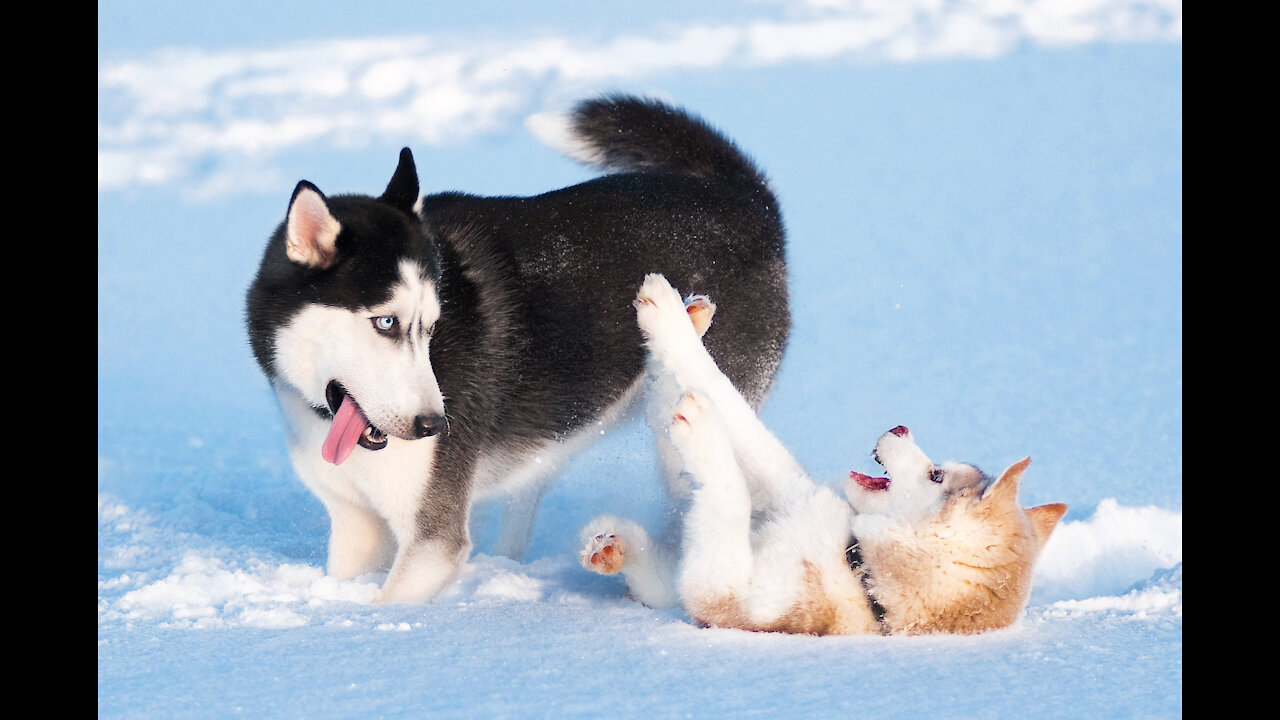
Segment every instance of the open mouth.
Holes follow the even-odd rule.
[[[861,487],[869,491],[884,491],[889,488],[891,481],[889,477],[872,477],[852,470],[849,475]],[[909,429],[900,425],[887,432],[899,437],[905,437],[910,435]],[[872,456],[875,461],[883,467],[883,464],[877,450],[873,450]]]
[[[338,466],[348,458],[356,445],[372,450],[379,450],[387,446],[387,435],[369,422],[363,411],[353,397],[334,379],[326,387],[326,400],[333,415],[333,422],[322,446],[322,458]]]
[[[890,479],[886,477],[872,477],[852,470],[849,475],[858,485],[867,490],[872,491],[882,491],[887,490],[890,484]]]

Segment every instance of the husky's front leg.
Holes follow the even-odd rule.
[[[469,449],[445,436],[436,441],[433,460],[425,466],[431,469],[415,508],[407,507],[394,514],[392,522],[400,547],[377,602],[421,603],[431,600],[451,581],[468,558],[471,548],[468,524],[474,468],[473,456]]]
[[[423,538],[401,548],[389,574],[375,601],[381,603],[423,603],[431,600],[454,579],[469,555],[470,545],[465,545],[459,548],[456,543],[440,538]]]
[[[583,543],[581,562],[584,568],[599,574],[621,574],[626,583],[629,595],[638,602],[653,608],[676,607],[680,603],[675,587],[673,549],[664,544],[654,541],[642,527],[633,521],[612,516],[601,516],[591,521],[582,531]]]
[[[676,406],[670,424],[670,437],[681,456],[693,483],[692,501],[686,514],[678,583],[679,594],[688,612],[699,620],[708,620],[707,607],[722,607],[726,599],[744,599],[748,595],[752,577],[753,559],[750,535],[752,504],[746,481],[736,461],[734,449],[720,414],[707,396],[692,392],[685,395]]]
[[[673,512],[664,527],[653,537],[634,521],[608,515],[594,518],[582,531],[581,565],[588,570],[604,575],[621,574],[631,597],[644,605],[655,608],[677,607],[680,601],[675,585],[680,540],[683,530],[683,518],[675,517]],[[646,399],[645,419],[654,436],[659,469],[668,501],[677,506],[687,502],[690,492],[679,453],[668,437],[670,410],[683,392],[671,376],[655,363],[647,363],[644,392]],[[708,330],[716,307],[706,296],[693,296],[683,303],[688,322],[699,338]]]
[[[327,561],[327,573],[339,580],[348,580],[364,574],[385,571],[391,562],[395,549],[395,541],[385,520],[372,509],[358,505],[334,493],[319,489],[315,492],[328,511],[331,525]]]

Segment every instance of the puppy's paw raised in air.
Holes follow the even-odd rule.
[[[703,337],[709,328],[717,306],[706,295],[692,295],[685,299],[686,312],[693,326],[699,337]]]
[[[587,538],[585,545],[580,555],[580,560],[584,568],[596,573],[606,575],[616,574],[623,568],[626,558],[626,543],[617,534],[610,532],[600,532]]]
[[[683,394],[673,411],[672,418],[672,429],[680,428],[680,432],[686,429],[692,430],[702,425],[703,416],[708,411],[709,405],[708,399],[700,393],[695,391],[690,391]]]
[[[601,575],[612,575],[618,573],[627,562],[627,544],[622,538],[613,524],[595,520],[584,532],[584,544],[580,557],[582,567]]]
[[[684,302],[677,291],[672,287],[665,277],[659,274],[648,274],[642,284],[633,304],[637,311],[638,324],[645,335],[652,339],[659,337],[674,330],[687,331],[690,324],[690,319]]]

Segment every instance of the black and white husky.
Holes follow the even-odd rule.
[[[532,197],[480,197],[451,192],[422,197],[412,156],[406,147],[383,195],[326,195],[306,180],[296,186],[284,220],[270,239],[246,303],[251,348],[280,401],[294,470],[326,507],[332,519],[327,572],[341,579],[389,569],[380,601],[428,601],[447,583],[469,554],[468,515],[473,500],[506,492],[512,496],[495,551],[522,557],[542,494],[572,453],[629,412],[644,374],[645,353],[631,306],[640,282],[648,273],[661,273],[684,289],[713,296],[725,313],[705,339],[707,349],[751,404],[758,406],[772,384],[789,332],[783,228],[776,199],[761,172],[732,143],[699,119],[659,102],[614,96],[581,103],[565,120],[575,156],[611,172],[591,181]]]

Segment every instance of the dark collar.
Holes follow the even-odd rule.
[[[869,583],[870,571],[865,565],[857,538],[851,535],[845,553],[846,561],[849,567],[860,580],[874,616],[881,627],[882,632],[887,634],[888,630],[885,619],[887,611],[871,590]]]

